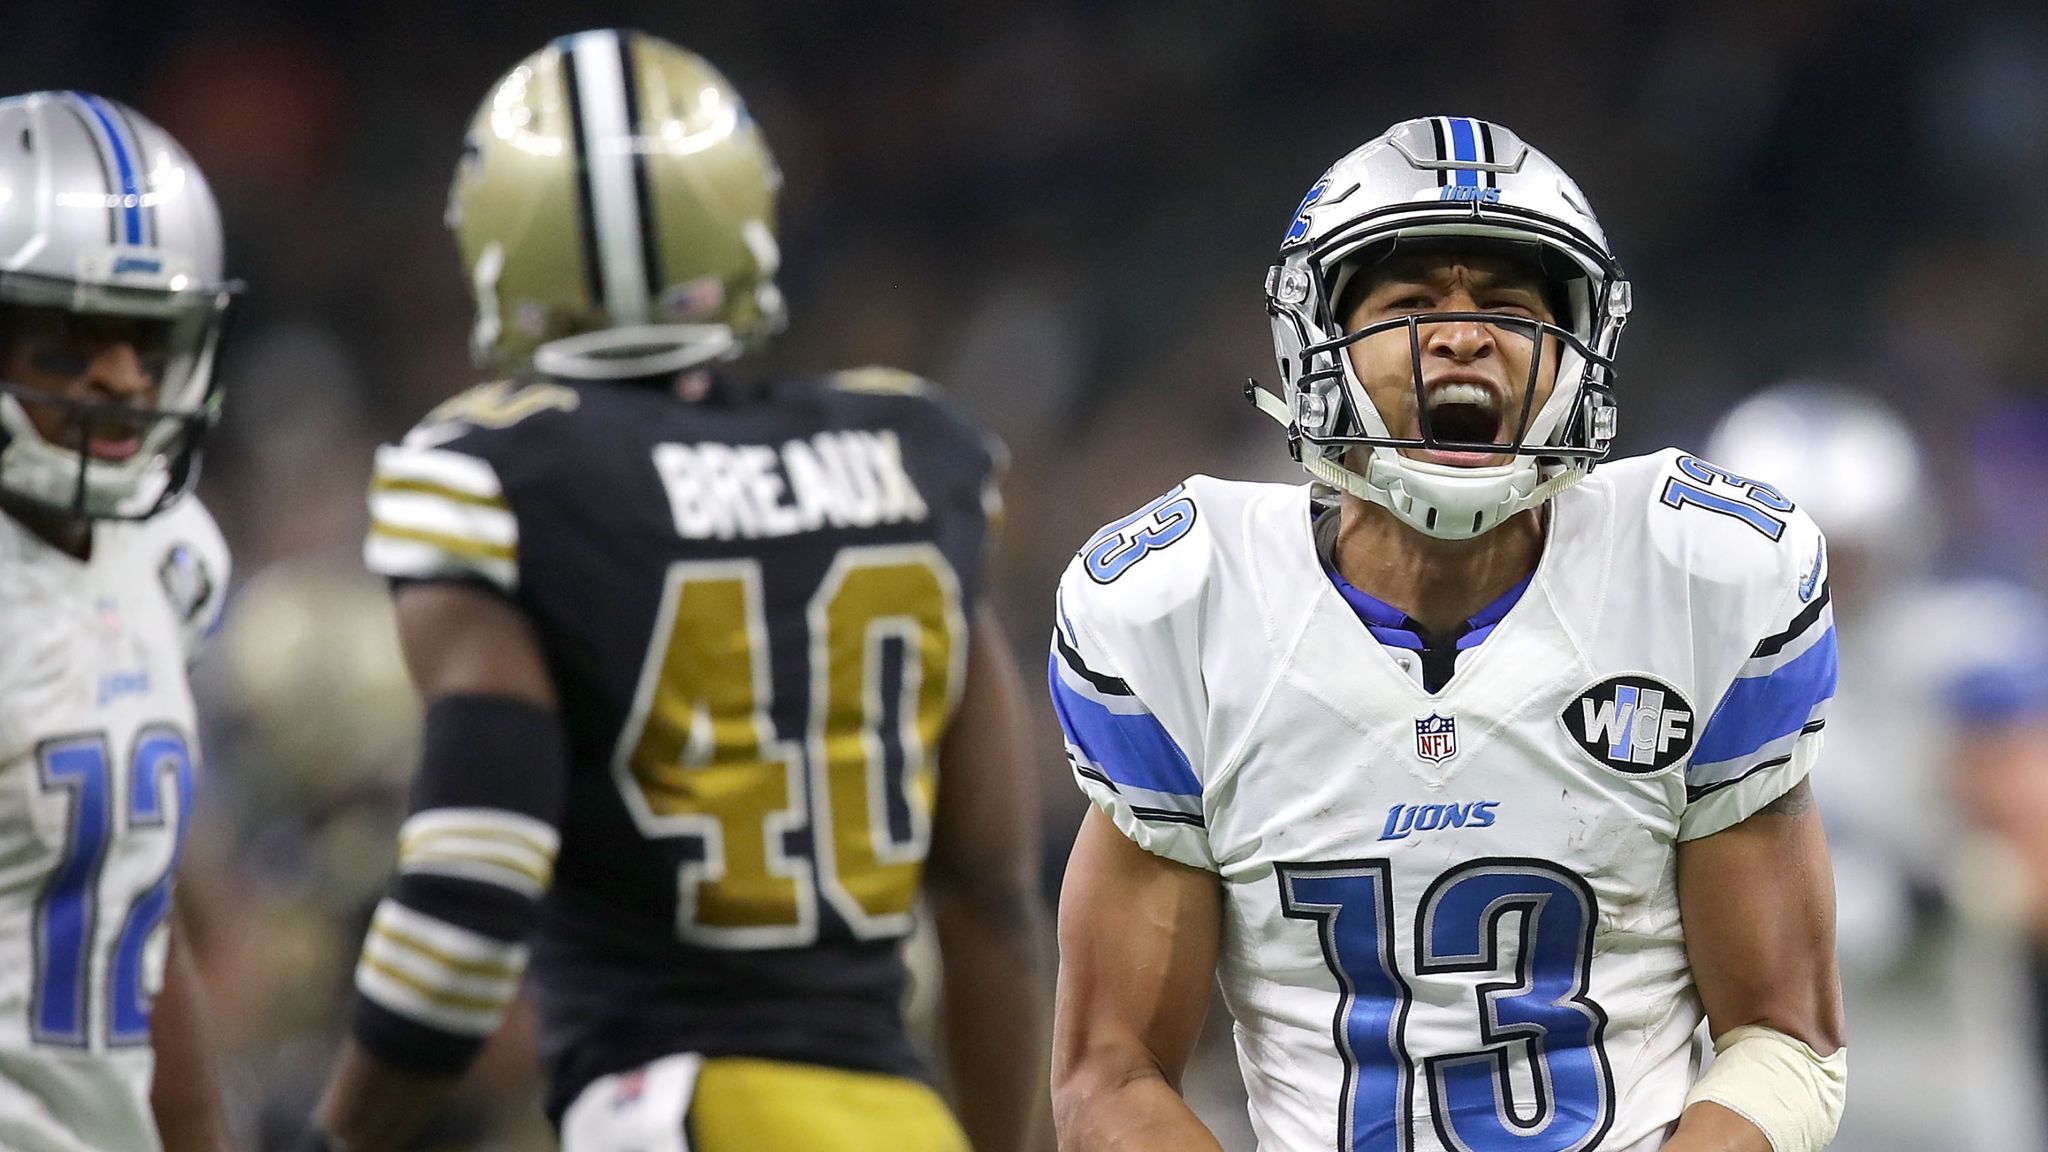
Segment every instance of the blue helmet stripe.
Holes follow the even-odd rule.
[[[1452,117],[1448,119],[1454,161],[1476,163],[1480,160],[1476,130],[1473,121],[1468,118]],[[1479,172],[1472,168],[1461,168],[1454,171],[1454,181],[1458,186],[1475,187],[1479,186]]]
[[[74,96],[97,120],[106,136],[115,164],[115,171],[121,186],[121,205],[127,243],[137,245],[143,244],[141,198],[136,162],[141,158],[131,158],[128,147],[112,115],[99,98],[88,93],[74,92]]]

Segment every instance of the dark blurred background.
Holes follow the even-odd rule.
[[[1838,381],[1894,404],[1927,453],[1925,520],[1896,525],[1930,542],[1929,579],[1991,573],[2038,589],[2048,572],[2048,9],[2037,3],[1805,0],[1416,4],[1191,0],[715,4],[248,0],[43,3],[0,38],[8,89],[87,88],[131,102],[181,138],[209,175],[227,216],[230,270],[249,284],[228,364],[229,405],[201,490],[238,555],[237,591],[224,637],[201,671],[212,771],[186,886],[219,1005],[240,1129],[255,1144],[302,1114],[331,1050],[359,915],[385,876],[414,730],[379,591],[357,564],[371,448],[468,383],[469,304],[440,213],[464,127],[490,81],[553,35],[623,23],[678,41],[715,61],[749,100],[786,174],[781,226],[793,325],[770,359],[805,370],[883,362],[932,376],[1013,449],[1007,536],[993,582],[1021,652],[1035,669],[1053,579],[1088,531],[1192,472],[1294,480],[1279,432],[1239,398],[1246,376],[1274,377],[1259,286],[1297,201],[1326,165],[1394,120],[1439,112],[1503,120],[1578,176],[1636,284],[1636,310],[1621,348],[1622,450],[1696,444],[1727,406],[1765,385],[1801,377]],[[446,1140],[544,1146],[517,1042],[483,1076],[475,1110]],[[1044,724],[1049,891],[1080,808]]]

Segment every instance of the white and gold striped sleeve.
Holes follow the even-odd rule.
[[[401,875],[439,875],[493,885],[537,901],[548,889],[559,842],[559,831],[544,821],[510,811],[487,808],[435,808],[412,815],[401,828],[398,867]]]
[[[378,904],[354,975],[360,995],[398,1016],[458,1035],[482,1037],[493,1032],[517,993],[529,952],[524,944],[507,942],[432,917],[389,898]]]
[[[481,579],[509,593],[518,583],[518,525],[494,468],[481,458],[446,449],[403,445],[378,448],[369,499],[371,524],[363,555],[369,569],[387,577],[414,579]]]

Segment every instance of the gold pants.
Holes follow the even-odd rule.
[[[587,1089],[563,1120],[563,1152],[623,1152],[627,1149],[682,1152],[970,1152],[969,1143],[943,1100],[927,1084],[896,1076],[753,1058],[708,1058],[686,1055],[665,1058],[640,1070],[604,1078]]]

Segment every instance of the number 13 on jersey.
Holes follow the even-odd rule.
[[[655,634],[613,768],[625,802],[644,834],[690,840],[701,857],[681,865],[677,933],[690,943],[723,948],[802,947],[818,939],[820,895],[860,939],[905,935],[929,839],[935,751],[965,678],[966,630],[957,578],[937,547],[918,544],[842,548],[807,605],[810,718],[800,740],[776,731],[761,564],[750,558],[673,564]],[[791,852],[788,836],[808,827],[813,851]]]
[[[1392,867],[1385,859],[1279,866],[1282,913],[1316,925],[1324,957],[1341,991],[1332,1034],[1347,1068],[1339,1130],[1341,1152],[1410,1152],[1411,1127],[1422,1111],[1414,1081],[1423,1081],[1430,1119],[1444,1147],[1462,1152],[1579,1152],[1597,1146],[1615,1117],[1613,1078],[1602,1043],[1607,1017],[1587,993],[1597,910],[1593,893],[1582,879],[1546,860],[1489,857],[1456,865],[1430,882],[1416,909],[1412,966],[1404,973],[1395,944]],[[1410,1034],[1467,1032],[1476,1013],[1476,1048],[1416,1056]],[[1446,1006],[1441,976],[1489,974],[1462,1003]],[[1419,1009],[1434,1014],[1427,1023],[1410,1019]]]

